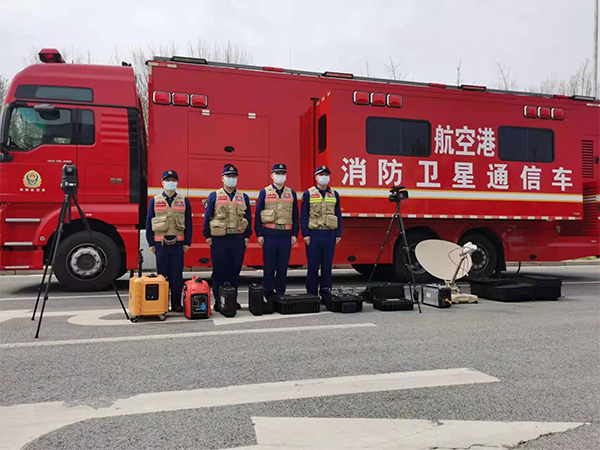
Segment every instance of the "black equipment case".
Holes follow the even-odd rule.
[[[421,300],[422,304],[435,307],[442,308],[449,308],[452,304],[451,289],[446,286],[438,284],[431,284],[422,286],[421,293]]]
[[[531,275],[509,274],[506,279],[521,284],[531,284],[533,287],[533,300],[557,300],[561,295],[562,279],[557,277],[542,275]]]
[[[369,303],[373,302],[374,298],[385,299],[392,299],[405,298],[405,291],[404,284],[399,282],[385,282],[383,283],[375,283],[368,286],[367,287],[364,293],[364,300]]]
[[[333,312],[352,313],[363,311],[363,297],[359,294],[355,293],[353,288],[343,289],[345,288],[340,288],[331,291],[331,295],[326,300],[326,309]]]
[[[275,311],[281,314],[291,314],[312,313],[316,313],[320,311],[320,304],[321,300],[319,296],[307,294],[287,294],[285,295],[279,295],[273,297]]]
[[[471,289],[471,293],[480,297],[487,299],[508,302],[513,302],[533,300],[534,296],[534,289],[532,284],[526,283],[521,283],[511,279],[506,278],[496,279],[488,279],[474,280],[470,281]]]
[[[254,283],[249,284],[249,310],[253,315],[258,316],[263,314],[265,307],[266,303],[264,297],[264,291],[262,286]]]
[[[236,315],[237,307],[237,289],[226,282],[220,287],[219,292],[220,300],[219,309],[220,313],[226,317],[233,317]]]
[[[414,302],[410,299],[402,298],[387,299],[383,299],[375,297],[373,300],[373,307],[378,310],[383,311],[404,311],[413,310],[414,306]]]

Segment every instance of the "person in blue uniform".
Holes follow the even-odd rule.
[[[203,233],[207,243],[210,247],[213,268],[212,281],[213,294],[215,301],[214,306],[216,311],[220,310],[219,298],[219,290],[221,285],[228,282],[237,289],[239,285],[239,275],[242,267],[244,256],[252,231],[251,225],[252,219],[249,198],[246,194],[237,189],[239,171],[233,164],[226,164],[222,173],[223,187],[210,194],[207,200],[204,221],[204,228]]]
[[[342,228],[342,219],[339,194],[328,186],[331,172],[327,166],[323,165],[317,168],[315,172],[316,184],[304,192],[302,199],[301,214],[301,228],[306,248],[308,271],[306,281],[307,293],[314,295],[321,294],[322,302],[331,295],[332,281],[332,267],[336,244],[341,240]],[[319,291],[319,269],[321,274]]]
[[[192,212],[189,200],[182,195],[176,192],[179,180],[177,172],[173,170],[166,170],[162,176],[163,193],[157,195],[150,200],[146,222],[146,238],[151,251],[156,255],[157,269],[158,274],[165,276],[169,283],[171,308],[173,312],[182,312],[181,298],[183,283],[184,254],[190,249],[192,238]]]
[[[268,299],[276,294],[281,295],[285,294],[287,282],[287,272],[292,246],[296,244],[299,230],[299,214],[296,192],[285,185],[287,169],[285,164],[275,164],[272,169],[271,177],[274,182],[260,191],[256,205],[255,222],[255,230],[259,244],[263,249],[263,267],[264,271],[263,284],[265,295]]]

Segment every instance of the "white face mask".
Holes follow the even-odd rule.
[[[317,182],[322,186],[327,186],[330,181],[330,176],[327,175],[317,176]]]
[[[237,177],[229,177],[225,176],[224,178],[224,182],[225,186],[230,187],[236,187],[237,183]]]
[[[282,185],[286,182],[286,175],[284,174],[274,174],[273,179],[275,184]]]
[[[167,191],[174,191],[177,189],[178,183],[177,181],[164,181],[163,184],[164,189]]]

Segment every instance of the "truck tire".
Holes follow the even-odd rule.
[[[470,233],[465,235],[459,240],[458,244],[462,246],[469,242],[475,244],[478,248],[471,256],[473,265],[468,275],[471,278],[486,278],[491,276],[495,272],[498,257],[496,248],[494,245],[488,238],[481,234],[477,233]]]
[[[58,280],[67,290],[76,291],[91,291],[100,290],[111,286],[112,281],[117,278],[121,265],[121,258],[119,250],[114,241],[105,235],[97,232],[93,232],[96,244],[100,250],[100,254],[96,251],[91,242],[89,232],[84,231],[71,234],[60,243],[57,253],[54,271]],[[101,257],[105,263],[104,270],[102,266]]]
[[[422,241],[437,238],[423,230],[407,230],[407,240],[410,252],[410,259],[416,283],[430,283],[437,280],[427,272],[420,264],[417,260],[415,253],[416,246]],[[405,261],[405,255],[402,236],[400,236],[395,246],[394,253],[394,278],[399,281],[406,282],[412,282],[412,278],[409,271],[406,266]]]

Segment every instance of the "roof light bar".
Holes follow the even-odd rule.
[[[353,74],[351,73],[328,72],[324,72],[322,76],[327,77],[342,78],[346,79],[350,79],[354,78]]]
[[[569,99],[569,96],[566,95],[556,94],[552,96],[555,98],[560,99]]]
[[[40,50],[39,54],[40,61],[43,63],[65,63],[65,62],[60,53],[57,49],[47,48],[43,48],[45,49]]]
[[[445,89],[447,86],[445,84],[437,83],[429,83],[429,87],[432,87]]]
[[[284,70],[283,68],[269,67],[263,67],[263,71],[280,72],[284,72]]]
[[[207,60],[203,58],[196,58],[181,56],[174,56],[170,59],[174,62],[186,63],[193,64],[208,64]]]
[[[464,90],[477,91],[486,91],[486,86],[468,85],[461,85],[460,88]]]
[[[570,99],[577,100],[592,102],[596,100],[595,97],[590,96],[574,95],[570,97]]]

